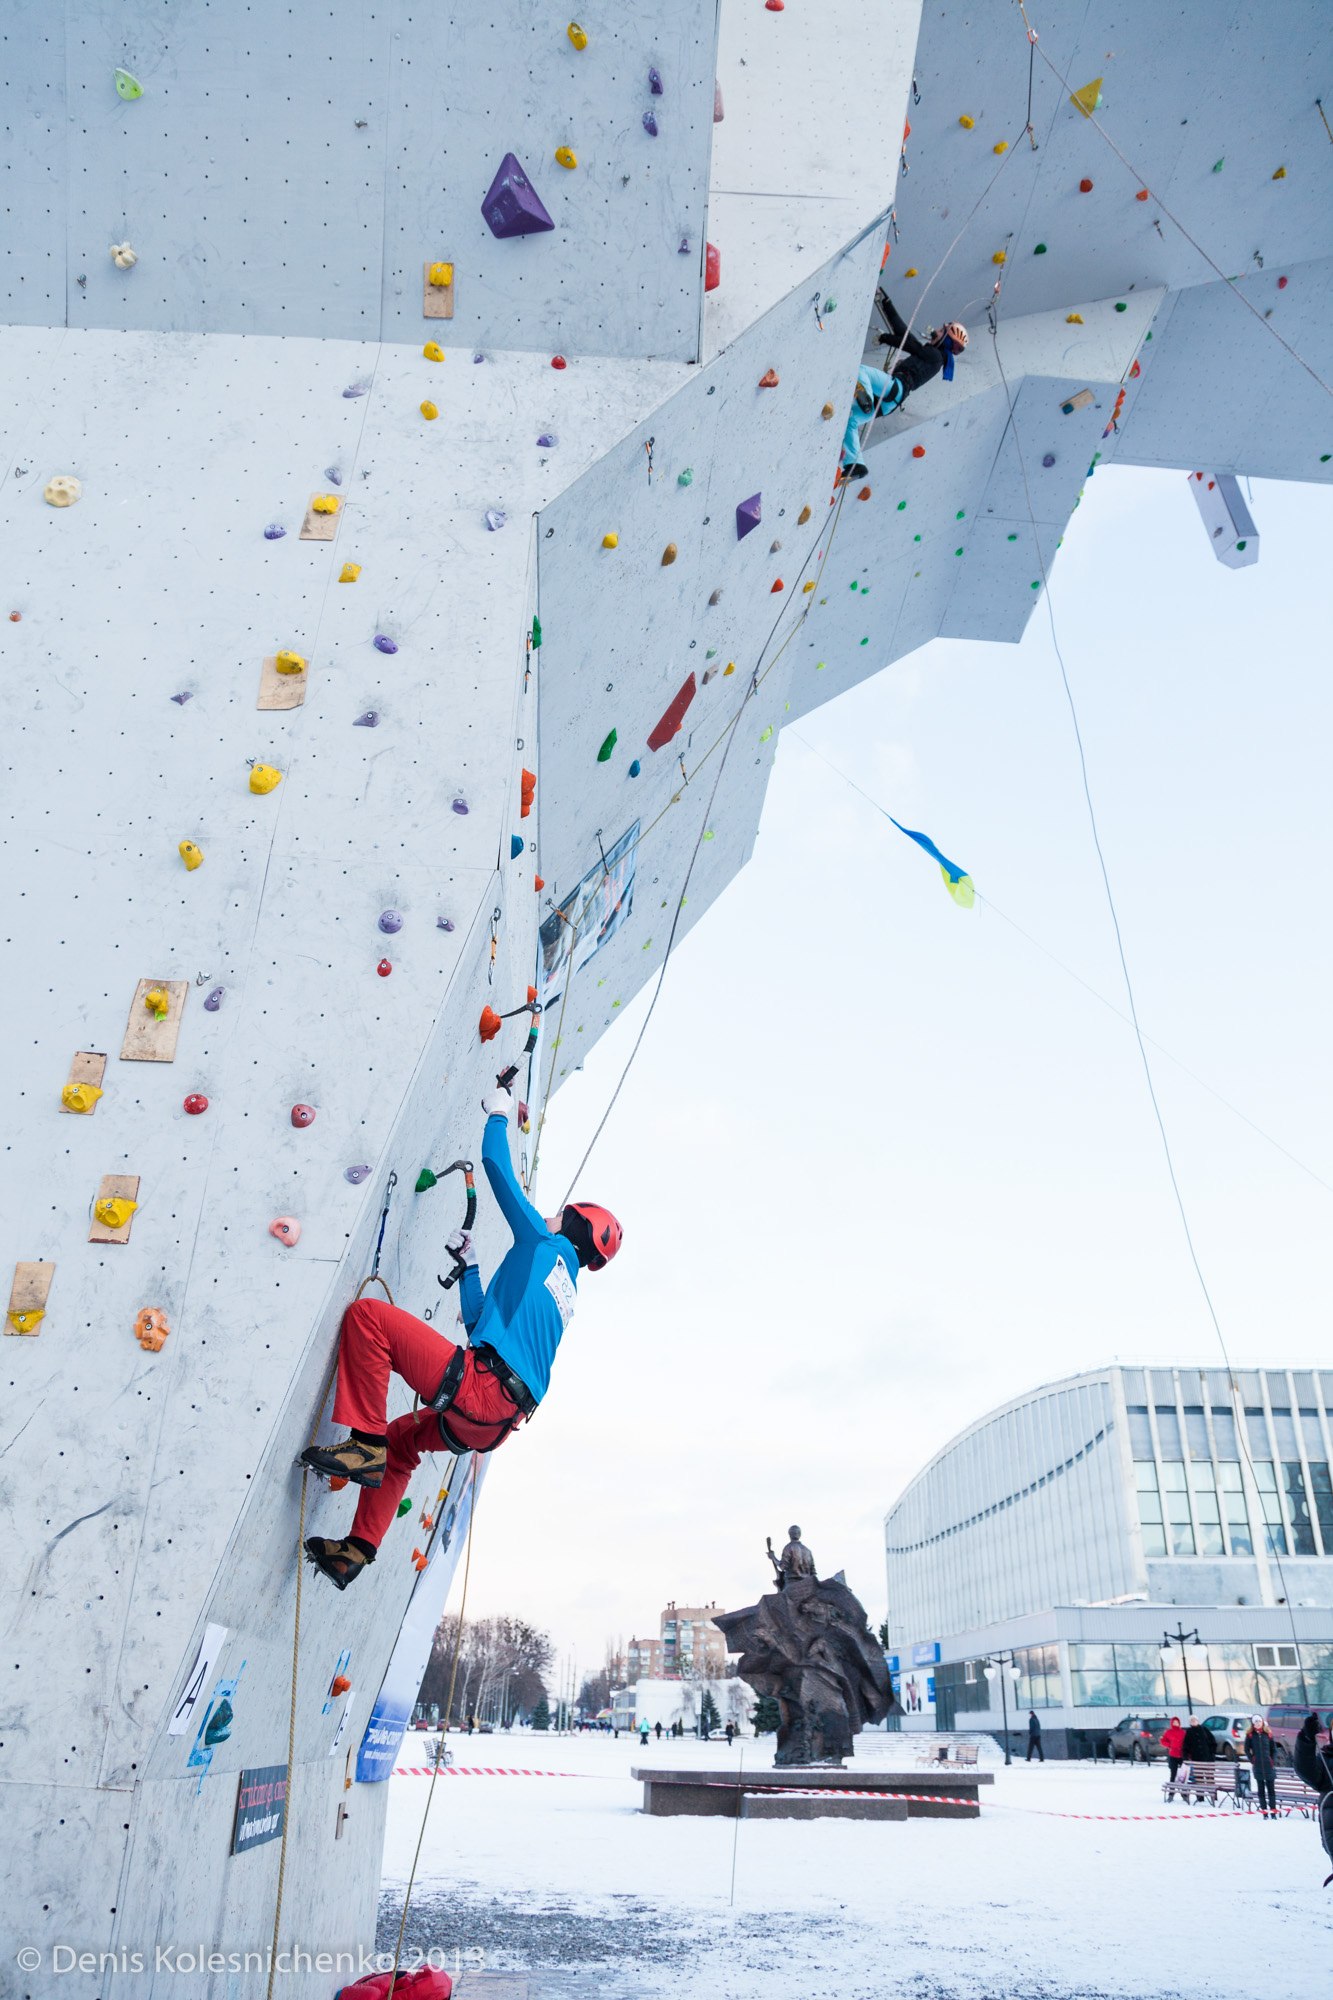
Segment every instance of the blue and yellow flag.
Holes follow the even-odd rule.
[[[971,876],[948,859],[925,833],[907,828],[890,815],[885,815],[895,827],[929,854],[938,863],[947,890],[957,905],[966,909],[973,908],[975,901],[975,890]]]

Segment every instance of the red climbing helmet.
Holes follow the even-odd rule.
[[[937,343],[947,343],[954,354],[961,354],[968,346],[968,334],[966,329],[960,322],[947,322],[937,332],[935,338]]]
[[[608,1210],[596,1204],[579,1202],[567,1204],[563,1212],[563,1219],[567,1226],[563,1231],[573,1242],[583,1264],[594,1270],[602,1268],[616,1255],[621,1245],[622,1233],[618,1221]],[[579,1217],[579,1222],[570,1224],[570,1217]]]

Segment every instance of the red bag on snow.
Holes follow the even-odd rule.
[[[393,1989],[393,2000],[452,2000],[452,1978],[441,1969],[424,1966],[412,1971],[400,1973]],[[374,1974],[338,1990],[334,2000],[385,2000],[389,1993],[392,1976],[390,1972]]]

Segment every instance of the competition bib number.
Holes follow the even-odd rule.
[[[567,1329],[575,1308],[576,1292],[573,1282],[562,1259],[558,1258],[544,1281],[560,1315],[562,1333]]]

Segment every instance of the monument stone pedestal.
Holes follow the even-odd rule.
[[[978,1818],[980,1813],[980,1786],[993,1784],[993,1774],[974,1770],[886,1771],[817,1766],[788,1766],[781,1769],[737,1770],[633,1767],[631,1775],[644,1783],[643,1811],[659,1816],[686,1815],[738,1818],[844,1818],[902,1820],[927,1817]]]

